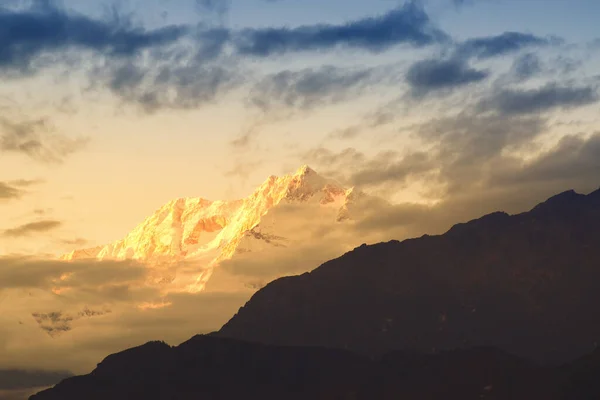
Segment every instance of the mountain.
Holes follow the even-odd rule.
[[[303,166],[294,174],[281,177],[271,176],[247,198],[233,201],[213,201],[200,198],[180,198],[165,204],[122,239],[107,245],[89,249],[75,250],[63,256],[63,260],[95,259],[100,260],[113,260],[136,259],[151,267],[150,284],[164,285],[166,291],[200,292],[204,290],[216,267],[224,261],[249,253],[271,252],[277,249],[293,247],[303,242],[302,230],[294,228],[300,220],[316,221],[327,229],[350,218],[353,206],[359,203],[366,196],[353,188],[345,188],[334,181],[322,177],[307,166]],[[280,275],[263,277],[261,282],[245,281],[245,285],[255,288]]]
[[[573,359],[594,349],[600,339],[600,190],[587,195],[566,192],[551,198],[527,212],[513,216],[499,212],[453,227],[445,234],[359,247],[341,257],[327,262],[312,272],[276,280],[257,292],[216,335],[276,345],[320,346],[347,349],[374,356],[392,350],[408,349],[426,352],[477,346],[493,346],[514,354],[541,362],[555,363]]]
[[[311,347],[279,347],[199,335],[174,348],[162,342],[153,342],[109,356],[90,374],[67,379],[52,388],[31,396],[31,400],[111,399],[115,400],[218,399],[346,399],[350,400],[393,399],[418,400],[472,399],[519,400],[539,399],[550,400],[597,399],[600,395],[600,388],[596,379],[600,364],[600,354],[596,352],[583,358],[557,368],[541,367],[493,348],[484,347],[443,352],[431,355],[414,353],[393,352],[376,359],[358,355],[348,351]]]

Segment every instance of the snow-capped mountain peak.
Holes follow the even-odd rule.
[[[64,260],[89,259],[135,259],[145,263],[152,268],[151,283],[166,285],[167,290],[194,292],[203,291],[216,266],[255,245],[250,245],[248,241],[257,241],[274,246],[294,240],[277,233],[286,229],[289,219],[286,207],[294,207],[294,216],[304,213],[310,215],[322,211],[328,220],[324,223],[336,224],[348,218],[348,203],[352,201],[355,190],[345,188],[338,183],[323,177],[305,164],[294,173],[280,177],[270,176],[248,197],[233,201],[213,201],[202,198],[181,198],[170,201],[146,219],[122,239],[109,244],[91,249],[76,250],[62,257]]]

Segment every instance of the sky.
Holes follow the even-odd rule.
[[[106,1],[0,0],[0,249],[4,271],[32,257],[45,258],[119,239],[167,201],[183,196],[225,200],[245,197],[269,176],[289,173],[306,163],[323,175],[389,200],[397,205],[373,216],[364,226],[374,231],[407,223],[433,230],[496,210],[521,213],[551,195],[570,189],[586,193],[600,187],[600,116],[599,109],[600,59],[599,2],[594,0],[367,0],[140,0]]]
[[[543,153],[551,158],[559,139],[586,140],[598,130],[597,93],[600,44],[593,19],[600,7],[595,1],[481,0],[375,1],[307,0],[171,0],[98,2],[2,0],[0,70],[3,82],[0,92],[0,196],[4,234],[0,253],[59,254],[83,243],[96,245],[116,240],[168,200],[185,196],[222,199],[243,198],[269,175],[288,173],[307,163],[321,173],[400,202],[435,203],[452,197],[452,191],[485,191],[494,179],[508,179],[484,174],[494,161],[510,167]],[[591,189],[596,183],[576,175],[551,185],[552,189]],[[577,145],[593,147],[593,139]]]

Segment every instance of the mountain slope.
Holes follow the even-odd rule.
[[[65,380],[53,388],[32,396],[30,400],[111,399],[146,400],[179,399],[328,399],[404,399],[409,400],[440,399],[543,399],[547,400],[572,399],[571,393],[582,392],[588,395],[599,394],[598,390],[590,392],[590,381],[585,374],[600,365],[598,358],[576,362],[561,369],[541,368],[521,359],[491,348],[480,348],[429,355],[410,353],[390,353],[380,359],[374,360],[345,351],[321,348],[277,347],[198,335],[175,348],[161,342],[153,342],[106,357],[91,374]],[[573,383],[582,384],[574,389]]]
[[[545,362],[565,361],[593,350],[600,338],[600,190],[586,196],[570,191],[551,198],[528,212],[512,216],[502,213],[495,213],[464,224],[458,224],[442,235],[360,247],[303,275],[276,280],[258,292],[216,335],[279,345],[310,345],[345,348],[371,354],[406,348],[426,352],[470,346],[495,346],[512,353]]]
[[[154,213],[122,239],[110,244],[90,249],[76,250],[61,258],[65,260],[89,259],[108,260],[136,259],[152,267],[149,283],[165,285],[167,291],[199,292],[204,290],[214,271],[214,267],[238,254],[291,246],[303,239],[288,228],[296,222],[304,218],[318,219],[324,226],[329,227],[345,220],[348,216],[354,203],[364,195],[352,189],[345,189],[335,182],[322,177],[307,166],[303,166],[294,174],[281,177],[271,176],[253,193],[247,198],[234,201],[212,201],[200,198],[181,198],[169,202]],[[286,207],[295,206],[294,213],[286,212]],[[286,232],[293,236],[284,235],[280,232]]]

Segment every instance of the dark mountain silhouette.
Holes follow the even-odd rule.
[[[453,227],[446,234],[360,247],[303,275],[278,279],[256,293],[216,335],[277,345],[317,346],[348,349],[370,355],[405,349],[425,352],[482,346],[491,346],[539,362],[561,363],[589,353],[600,339],[600,190],[586,196],[569,191],[551,198],[528,212],[512,216],[499,212]]]
[[[304,275],[279,279],[261,290],[217,333],[196,337],[174,348],[157,341],[107,357],[90,375],[66,379],[57,386],[30,397],[34,400],[109,399],[320,399],[393,399],[420,400],[453,399],[512,399],[583,400],[600,398],[600,350],[595,350],[600,331],[600,190],[586,196],[570,191],[554,197],[521,215],[494,214],[454,227],[443,235],[363,246]],[[560,362],[562,366],[540,366],[539,361]],[[566,364],[561,362],[589,354]],[[534,356],[536,363],[525,361]]]
[[[67,379],[56,386],[31,397],[30,400],[103,400],[108,399],[115,400],[258,399],[345,399],[352,400],[393,399],[418,400],[453,399],[570,400],[599,398],[600,390],[596,377],[600,364],[600,357],[595,354],[560,368],[544,368],[492,348],[477,348],[444,352],[432,355],[394,352],[377,359],[373,359],[346,351],[321,348],[281,347],[264,345],[207,336],[197,336],[177,347],[171,347],[161,342],[153,342],[107,357],[91,374]]]

